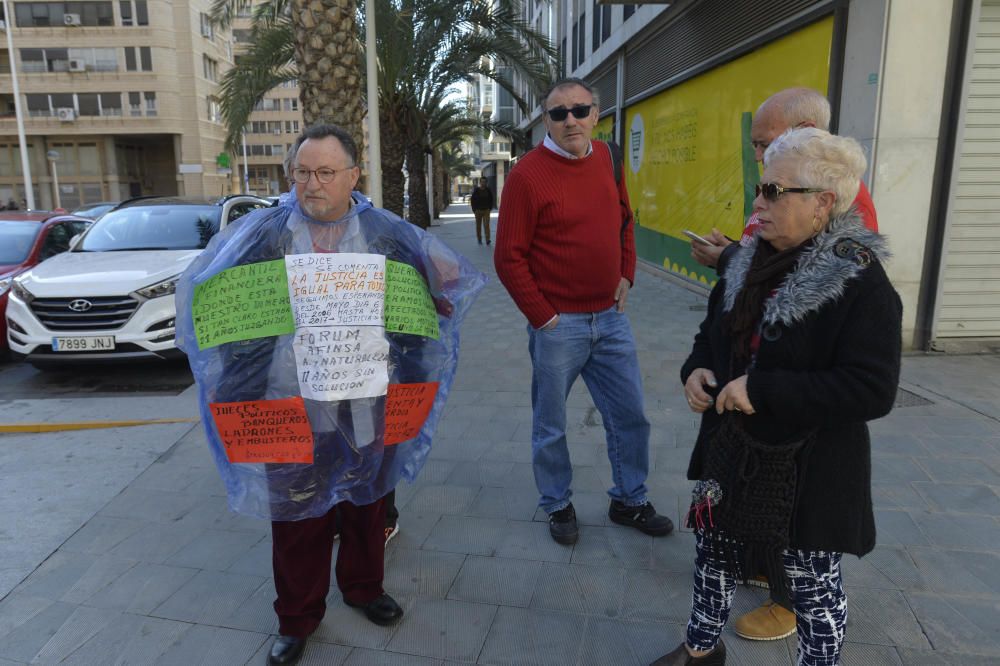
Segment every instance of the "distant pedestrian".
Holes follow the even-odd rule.
[[[866,422],[888,414],[894,402],[900,371],[902,303],[881,265],[888,252],[884,238],[865,228],[852,204],[867,163],[859,143],[815,128],[789,130],[771,143],[764,155],[764,172],[754,204],[759,226],[747,247],[738,246],[710,296],[708,312],[680,374],[690,410],[702,414],[701,427],[689,465],[688,478],[697,481],[687,521],[695,531],[696,550],[693,604],[684,642],[652,666],[722,666],[727,658],[721,634],[729,616],[737,581],[766,573],[773,595],[792,601],[797,625],[799,666],[837,665],[846,630],[847,604],[840,571],[843,552],[861,556],[874,549],[876,532],[871,495],[870,437]]]
[[[7,210],[14,211],[19,209],[17,204],[14,198],[10,197],[7,202],[6,207]]]
[[[486,178],[480,178],[478,184],[471,193],[470,200],[471,208],[475,217],[477,241],[482,246],[484,232],[487,246],[491,244],[490,215],[495,206],[495,198]]]
[[[540,507],[549,515],[550,534],[557,543],[572,544],[578,540],[577,518],[571,499],[572,467],[566,438],[566,399],[577,378],[582,375],[603,420],[612,475],[609,519],[655,536],[667,535],[674,527],[670,519],[657,513],[647,497],[650,425],[644,414],[641,375],[632,331],[624,310],[634,278],[636,261],[632,215],[623,178],[616,179],[615,161],[607,143],[590,139],[598,118],[598,100],[591,86],[578,78],[557,81],[542,101],[547,132],[544,143],[523,156],[508,177],[499,216],[495,263],[498,276],[528,321],[529,351],[532,362],[532,460]]]

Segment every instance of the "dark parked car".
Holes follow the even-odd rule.
[[[8,296],[13,278],[45,259],[69,249],[71,239],[82,232],[92,224],[92,220],[80,216],[41,211],[21,212],[0,210],[0,355],[8,351],[6,315]]]

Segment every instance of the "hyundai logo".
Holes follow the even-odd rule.
[[[77,299],[70,302],[68,306],[72,311],[77,312],[85,312],[89,311],[92,307],[92,303],[90,301],[83,299]]]

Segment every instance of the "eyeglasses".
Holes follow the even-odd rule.
[[[570,113],[577,119],[584,119],[590,114],[594,104],[588,105],[576,105],[569,109],[561,107],[547,110],[547,112],[552,121],[557,122],[561,122],[565,121]]]
[[[824,189],[796,187],[784,187],[774,183],[761,183],[756,186],[756,195],[759,196],[763,195],[764,199],[771,202],[776,202],[783,193],[817,193],[825,191]]]
[[[312,170],[301,168],[297,168],[292,171],[292,177],[295,182],[301,184],[307,184],[314,173],[319,184],[328,184],[333,181],[337,173],[350,170],[356,167],[354,165],[343,169],[337,169],[323,168]]]

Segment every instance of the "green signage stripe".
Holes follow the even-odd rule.
[[[744,198],[744,219],[749,218],[753,211],[753,202],[756,196],[756,185],[760,182],[759,171],[755,153],[752,144],[751,134],[752,118],[752,112],[743,112],[741,116],[741,145]]]
[[[690,241],[679,239],[636,225],[635,230],[637,253],[640,258],[658,265],[708,286],[713,286],[717,280],[717,275],[714,270],[705,267],[695,261],[690,255]]]

